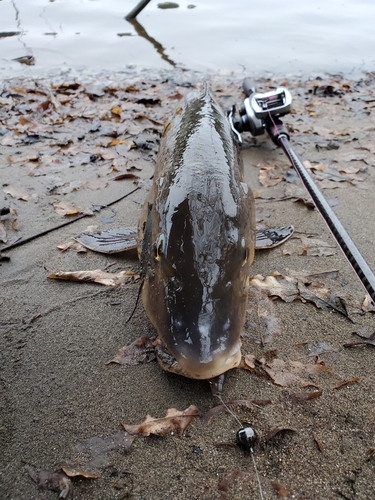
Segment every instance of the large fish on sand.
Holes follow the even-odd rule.
[[[194,379],[209,379],[220,375],[239,364],[241,358],[240,337],[245,319],[249,268],[254,256],[255,224],[255,210],[253,194],[244,181],[242,163],[234,135],[222,110],[213,98],[207,86],[201,91],[189,93],[174,117],[162,139],[157,159],[152,189],[144,206],[139,228],[141,246],[140,251],[143,280],[142,299],[148,317],[156,329],[166,350],[159,355],[163,367]]]

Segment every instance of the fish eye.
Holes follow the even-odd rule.
[[[163,234],[159,234],[157,237],[155,242],[152,247],[155,260],[160,261],[162,256],[164,252],[164,249],[165,239]]]

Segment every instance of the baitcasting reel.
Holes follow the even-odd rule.
[[[235,106],[228,114],[228,119],[232,129],[239,141],[242,142],[240,134],[245,131],[249,131],[254,137],[265,133],[268,123],[272,116],[275,119],[285,115],[291,111],[292,98],[290,92],[284,87],[279,87],[272,91],[264,93],[257,93],[253,82],[246,78],[243,84],[244,93],[248,96],[245,100],[239,111],[239,116],[235,116]]]
[[[255,86],[250,79],[245,79],[243,83],[243,89],[247,97],[240,109],[239,117],[236,116],[235,106],[228,112],[227,117],[233,132],[239,143],[242,143],[241,132],[248,131],[254,136],[262,135],[266,131],[275,145],[282,148],[312,199],[317,209],[326,223],[336,241],[366,290],[375,305],[375,276],[326,200],[310,176],[307,170],[292,148],[289,142],[289,135],[280,118],[291,111],[292,98],[290,93],[285,87],[279,87],[273,91],[265,93],[256,93]]]

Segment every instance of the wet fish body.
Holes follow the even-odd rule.
[[[143,209],[139,230],[142,242],[140,250],[143,281],[142,297],[146,313],[168,351],[174,359],[179,372],[187,377],[199,379],[211,379],[238,365],[240,358],[240,335],[244,324],[247,299],[247,283],[249,268],[254,256],[255,212],[252,192],[244,182],[242,162],[230,127],[221,109],[206,87],[203,91],[188,93],[162,139],[156,163],[153,185]]]

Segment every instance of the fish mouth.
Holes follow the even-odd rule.
[[[193,379],[204,380],[210,379],[218,376],[230,370],[239,366],[241,361],[241,345],[239,341],[229,354],[226,352],[213,357],[213,359],[207,362],[202,362],[201,360],[183,356],[178,356],[174,357],[163,348],[162,352],[158,350],[157,357],[159,364],[164,370]]]

